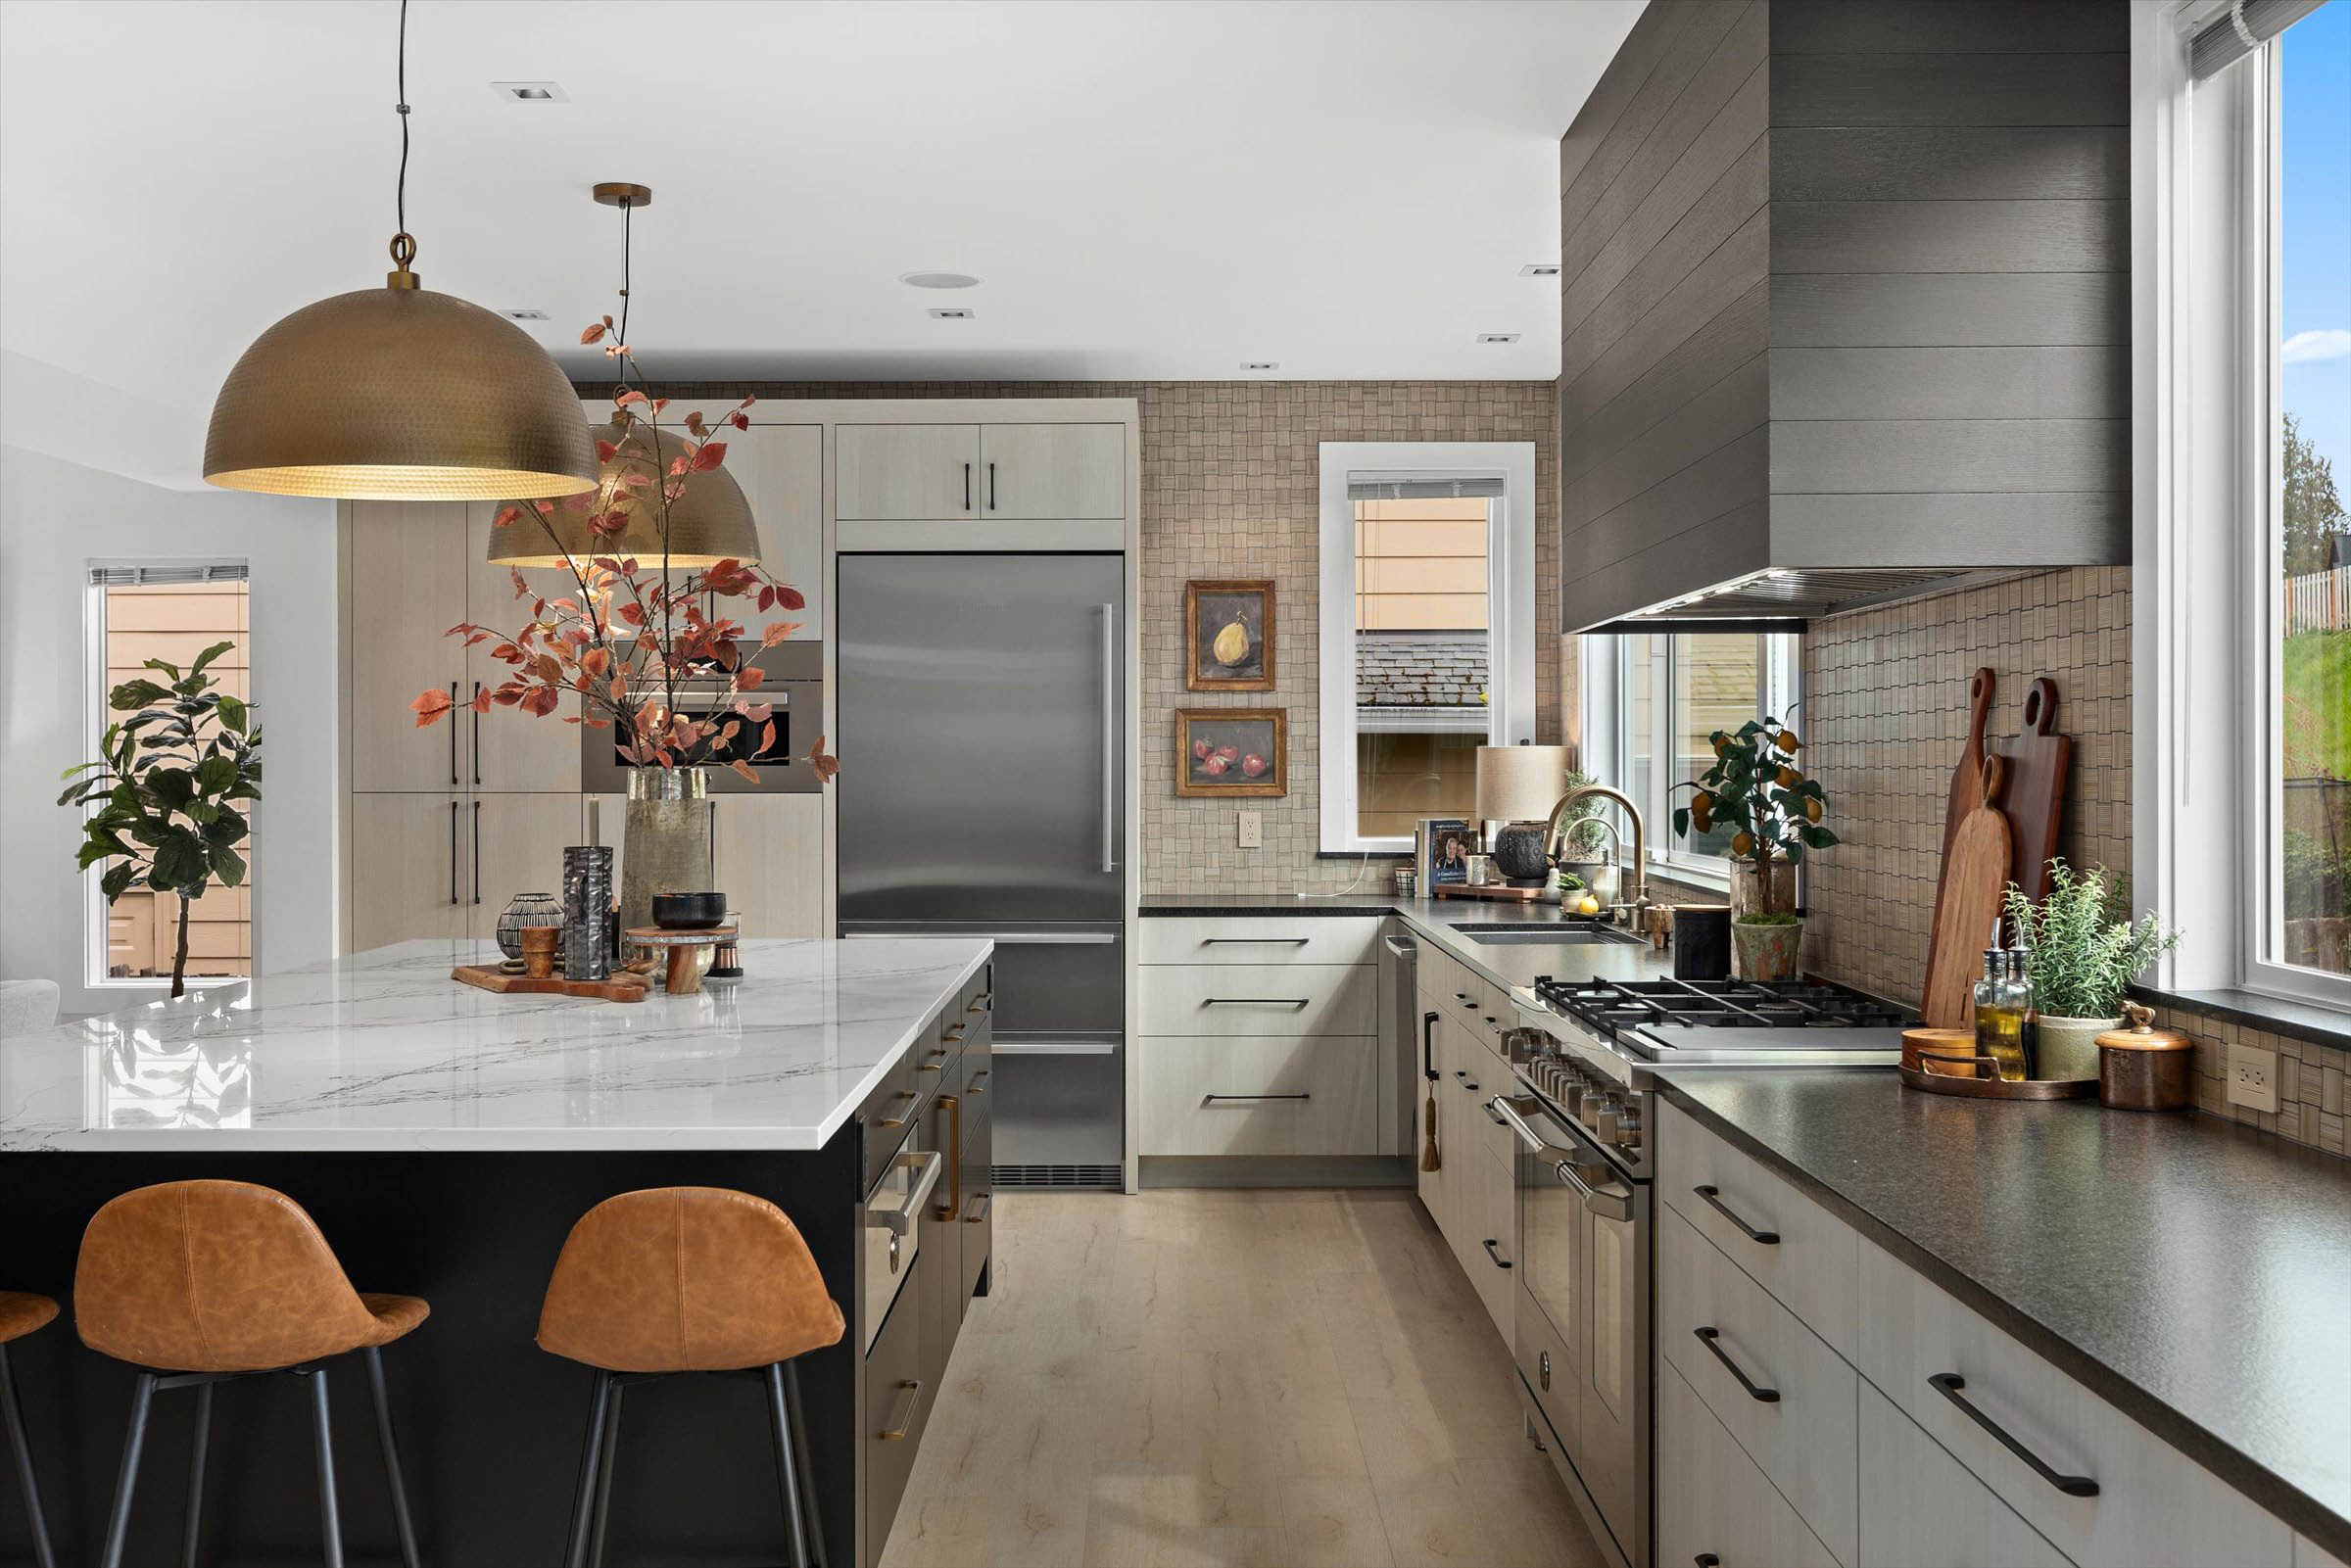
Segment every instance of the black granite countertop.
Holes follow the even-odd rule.
[[[2351,1556],[2351,1163],[2195,1114],[2128,1114],[2082,1102],[1995,1106],[1908,1091],[1882,1069],[1663,1069],[1671,1102],[1791,1178],[1882,1246],[2335,1554]]]

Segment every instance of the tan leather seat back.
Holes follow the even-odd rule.
[[[725,1189],[683,1187],[635,1191],[604,1201],[577,1221],[557,1259],[544,1303],[537,1343],[551,1353],[608,1370],[646,1372],[733,1369],[762,1365],[839,1342],[844,1322],[797,1227],[775,1205],[752,1195]]]
[[[141,1188],[116,1198],[100,1209],[85,1231],[77,1264],[73,1307],[79,1337],[94,1351],[145,1367],[180,1371],[249,1371],[286,1367],[358,1348],[379,1337],[375,1318],[362,1304],[316,1225],[297,1203],[267,1187],[233,1181],[190,1180]]]

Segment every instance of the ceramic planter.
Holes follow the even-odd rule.
[[[1739,977],[1753,982],[1781,981],[1796,978],[1802,931],[1801,921],[1782,924],[1753,924],[1735,920],[1730,926]]]
[[[2034,1021],[2036,1047],[2035,1076],[2044,1079],[2078,1079],[2098,1077],[2100,1065],[2097,1036],[2124,1027],[2122,1018],[2077,1018],[2035,1014]]]
[[[1747,914],[1761,911],[1766,907],[1758,895],[1759,885],[1756,871],[1751,859],[1732,862],[1730,877],[1730,901],[1734,921]],[[1775,858],[1771,864],[1771,886],[1774,896],[1772,907],[1782,912],[1794,913],[1797,908],[1797,879],[1795,864],[1783,858]]]

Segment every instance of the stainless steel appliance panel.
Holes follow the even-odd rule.
[[[838,797],[840,917],[844,922],[1109,923],[1124,917],[1123,654],[1124,559],[1102,554],[851,554],[838,559],[837,751],[845,761]]]
[[[1081,1167],[1086,1173],[1066,1176],[1071,1185],[1109,1183],[1124,1160],[1124,1052],[1114,1037],[1091,1042],[1068,1037],[1023,1040],[999,1031],[993,1045],[993,1072],[997,1099],[993,1114],[993,1162],[998,1173],[1015,1173],[1022,1184],[1055,1184],[1046,1167]]]
[[[736,748],[760,776],[753,783],[727,766],[725,754],[709,769],[708,788],[715,793],[817,793],[823,787],[804,756],[824,725],[823,642],[808,641],[782,643],[755,653],[751,661],[766,673],[757,698],[771,705],[777,734],[773,748],[757,751],[760,727],[746,725]],[[581,725],[581,789],[592,794],[625,794],[630,767],[614,750],[614,731]],[[677,707],[682,714],[724,718],[733,704],[718,682],[689,680],[680,687]]]
[[[1416,988],[1417,944],[1394,928],[1383,934],[1378,960],[1379,995],[1377,1025],[1386,1066],[1391,1069],[1378,1090],[1382,1153],[1413,1153],[1416,1151],[1414,1112],[1416,1104],[1415,1088],[1419,1070],[1419,1013]]]

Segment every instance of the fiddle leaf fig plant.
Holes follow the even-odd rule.
[[[139,885],[179,898],[170,996],[184,996],[190,934],[190,906],[216,880],[231,888],[244,882],[248,865],[238,848],[251,831],[239,804],[260,799],[262,731],[246,701],[218,690],[207,668],[235,645],[225,641],[204,649],[187,670],[156,657],[143,665],[164,678],[124,681],[110,691],[109,709],[127,716],[111,722],[101,740],[101,758],[67,770],[59,803],[85,809],[79,868],[108,862],[100,886],[110,904]]]
[[[1709,737],[1716,761],[1698,780],[1674,786],[1694,790],[1688,804],[1675,809],[1672,821],[1676,835],[1712,832],[1718,825],[1734,830],[1729,851],[1734,857],[1751,861],[1756,872],[1758,907],[1747,920],[1793,916],[1778,907],[1771,863],[1781,855],[1800,866],[1806,851],[1824,849],[1840,842],[1836,833],[1821,824],[1828,805],[1819,782],[1804,776],[1796,764],[1800,742],[1794,730],[1774,716],[1746,721],[1736,732],[1713,731]]]

